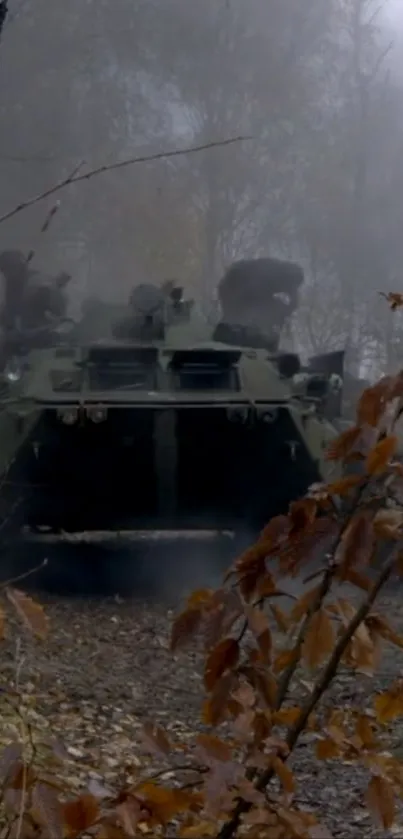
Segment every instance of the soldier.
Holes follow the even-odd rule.
[[[251,334],[255,332],[269,349],[274,349],[278,347],[281,331],[287,318],[294,312],[298,302],[298,293],[304,278],[303,272],[299,265],[288,261],[270,258],[261,258],[252,260],[243,260],[233,263],[219,283],[218,292],[222,313],[222,322],[216,327],[215,340],[226,340],[222,337],[224,326],[226,334],[231,325],[236,327],[238,333],[244,330]]]
[[[4,297],[1,315],[1,323],[4,330],[8,331],[16,329],[20,320],[21,320],[24,306],[24,298],[30,277],[31,273],[27,260],[22,252],[9,250],[0,253],[0,270],[4,278]]]

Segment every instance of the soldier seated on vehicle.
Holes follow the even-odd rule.
[[[113,336],[122,340],[162,340],[164,336],[164,294],[160,288],[152,284],[141,283],[133,288],[129,300],[130,312],[128,316],[117,321],[113,328]]]
[[[34,347],[46,346],[55,340],[55,331],[66,318],[67,302],[64,289],[71,278],[69,274],[62,272],[52,279],[50,283],[45,285],[39,273],[31,269],[23,254],[19,252],[6,252],[0,255],[0,268],[4,277],[4,301],[1,317],[3,332],[3,342],[2,356],[6,357],[11,352],[16,352],[18,347],[24,352]]]
[[[184,288],[176,283],[174,280],[167,280],[162,286],[162,290],[166,298],[166,304],[167,318],[168,322],[175,321],[188,321],[195,303],[193,299],[184,300]]]
[[[222,314],[221,321],[216,328],[214,339],[223,341],[223,328],[225,324],[227,334],[230,327],[235,327],[239,340],[244,332],[245,341],[253,332],[259,333],[267,348],[274,352],[278,348],[281,332],[286,320],[293,314],[298,303],[298,293],[304,279],[303,271],[299,265],[288,261],[270,258],[261,258],[250,260],[241,260],[232,264],[220,282],[218,288],[218,293]]]
[[[2,328],[6,331],[15,329],[22,314],[24,297],[29,280],[31,272],[26,258],[22,252],[9,250],[0,253],[0,271],[3,276],[4,288],[3,303],[0,316]]]

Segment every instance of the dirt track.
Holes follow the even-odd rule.
[[[118,781],[119,767],[126,762],[134,771],[139,760],[141,724],[149,718],[170,729],[176,729],[183,740],[196,728],[202,695],[200,681],[201,660],[196,650],[173,657],[167,649],[172,612],[166,596],[162,593],[159,599],[147,603],[133,596],[122,599],[118,597],[76,598],[52,595],[40,595],[51,622],[51,640],[44,646],[25,639],[17,644],[10,624],[9,637],[2,649],[2,676],[4,684],[18,676],[34,727],[52,730],[71,750],[72,763],[67,769],[72,786],[79,786],[85,777],[104,779],[113,786]],[[365,787],[365,777],[353,767],[330,763],[318,765],[312,758],[309,735],[297,751],[296,758],[299,769],[300,787],[297,798],[301,805],[320,809],[335,837],[347,839],[361,835],[372,837],[385,835],[374,830],[363,806],[362,792]],[[382,687],[403,667],[403,652],[393,650],[383,657],[381,670],[373,680],[363,676],[355,680],[344,674],[338,678],[328,702],[362,703],[369,693]],[[384,598],[383,607],[403,631],[403,616],[400,609],[401,595],[399,591]],[[396,727],[393,733],[393,748],[403,750],[403,730]],[[11,720],[3,726],[3,737],[9,736]],[[300,581],[294,581],[294,589],[300,587]]]

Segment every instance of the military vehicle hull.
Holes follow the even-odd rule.
[[[153,347],[114,347],[107,349],[107,365],[103,348],[44,351],[39,353],[21,392],[3,405],[0,417],[3,488],[8,507],[11,536],[51,543],[103,541],[107,543],[185,540],[237,539],[240,534],[255,535],[272,516],[285,511],[292,500],[304,493],[310,484],[326,477],[325,447],[335,432],[331,425],[290,400],[288,389],[268,381],[267,396],[253,379],[256,353],[222,349],[164,350],[163,354]],[[239,387],[229,385],[234,375],[240,376]],[[145,382],[153,369],[156,379]],[[188,379],[175,389],[181,376]]]

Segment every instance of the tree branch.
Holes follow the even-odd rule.
[[[371,590],[353,616],[336,644],[332,653],[327,663],[314,686],[296,722],[290,729],[286,741],[290,754],[295,747],[301,734],[304,730],[309,717],[327,689],[337,672],[339,663],[353,636],[360,625],[367,616],[379,593],[391,575],[396,562],[397,549],[390,557],[379,574]],[[225,823],[217,835],[217,839],[232,839],[240,824],[241,816],[250,810],[252,804],[244,799],[240,799],[230,820]],[[255,784],[257,791],[263,791],[268,785],[275,773],[271,766],[259,776]]]
[[[214,148],[226,146],[252,139],[250,136],[241,136],[223,140],[213,141],[200,145],[135,157],[128,158],[111,164],[105,164],[81,174],[74,174],[67,177],[41,193],[17,205],[13,208],[0,216],[0,224],[11,218],[26,209],[36,204],[72,184],[84,181],[107,172],[142,163],[147,163],[159,160],[185,155],[192,154]]]

